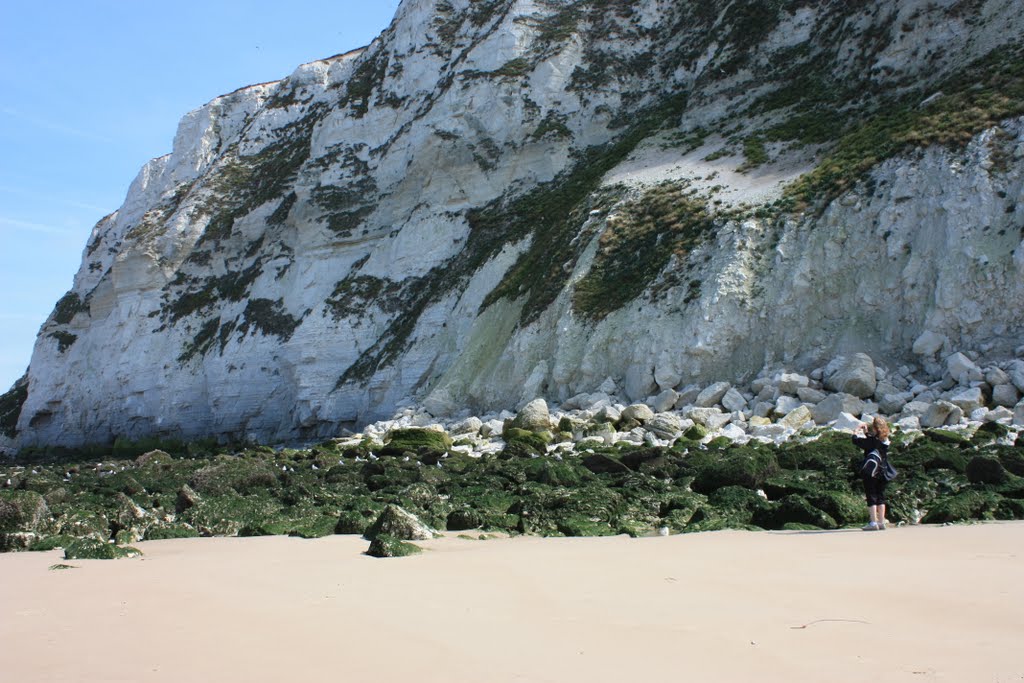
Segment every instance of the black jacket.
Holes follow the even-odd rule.
[[[887,461],[887,455],[889,446],[889,442],[880,440],[876,436],[868,435],[863,437],[855,435],[853,437],[853,443],[864,451],[865,456],[873,450],[878,450],[883,462]]]

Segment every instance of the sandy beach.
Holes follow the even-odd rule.
[[[6,652],[1,678],[6,681],[218,681],[642,681],[909,681],[1006,682],[1024,680],[1024,660],[1018,650],[1024,630],[1024,522],[941,527],[906,527],[880,532],[718,532],[662,537],[464,539],[452,535],[421,544],[428,552],[409,558],[379,560],[362,555],[368,543],[351,535],[308,540],[283,537],[195,539],[140,543],[145,557],[118,561],[64,561],[60,551],[0,555],[0,639]],[[75,569],[49,570],[60,562]]]

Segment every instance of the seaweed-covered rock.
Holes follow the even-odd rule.
[[[50,520],[50,510],[43,495],[33,491],[1,491],[0,496],[0,532],[34,532],[39,530]]]
[[[121,546],[92,539],[76,539],[68,544],[65,548],[64,559],[70,560],[93,559],[107,560],[142,556],[142,552],[131,546]]]
[[[630,468],[618,460],[604,453],[594,453],[583,458],[582,463],[584,467],[593,473],[598,474],[603,474],[626,473],[631,472]]]
[[[460,508],[451,511],[448,516],[446,522],[446,529],[450,531],[460,531],[479,528],[483,525],[483,516],[476,510],[469,508]]]
[[[448,434],[439,429],[417,428],[392,429],[387,435],[385,445],[380,451],[380,455],[400,456],[407,452],[422,455],[427,452],[437,452],[444,453],[450,450],[452,446],[452,441]]]
[[[529,457],[546,454],[549,441],[546,435],[515,427],[510,427],[503,432],[503,438],[506,442],[506,447],[503,457]]]
[[[543,432],[551,430],[551,418],[547,404],[544,399],[538,398],[530,402],[520,410],[512,421],[511,427],[533,432]]]
[[[725,486],[736,485],[752,489],[760,488],[767,479],[778,471],[778,464],[773,452],[767,449],[748,446],[738,446],[722,451],[710,451],[691,455],[687,464],[693,472],[695,478],[691,486],[693,490],[702,493],[708,493]]]
[[[175,507],[176,513],[180,514],[185,511],[197,505],[201,500],[199,494],[186,484],[181,487],[177,493]]]
[[[151,526],[145,530],[144,540],[148,541],[155,540],[162,540],[199,537],[198,531],[189,525],[178,523],[163,523]]]
[[[806,500],[814,507],[828,514],[839,526],[859,525],[867,521],[868,517],[866,502],[862,495],[846,491],[824,490],[805,494]]]
[[[364,534],[365,539],[372,540],[381,534],[404,540],[426,540],[434,537],[434,531],[411,513],[397,505],[391,504],[386,506],[377,519]]]
[[[995,511],[999,508],[1002,497],[994,493],[982,491],[968,490],[938,502],[921,520],[924,524],[958,522],[979,519],[993,519]]]
[[[836,520],[830,515],[815,506],[802,496],[794,494],[786,497],[779,501],[754,511],[752,520],[755,525],[768,529],[781,529],[790,524],[798,524],[827,529],[833,529],[837,527]]]
[[[188,482],[192,489],[201,494],[221,495],[233,490],[242,495],[273,487],[277,484],[276,474],[263,462],[255,459],[235,457],[225,457],[220,462],[202,468],[195,473]]]
[[[372,540],[366,554],[372,557],[381,558],[386,558],[403,557],[417,554],[422,552],[422,548],[413,544],[385,534],[380,534]]]
[[[1002,464],[998,458],[985,455],[978,455],[971,459],[966,468],[966,474],[970,482],[976,484],[982,484],[1001,485],[1009,483],[1013,477]]]

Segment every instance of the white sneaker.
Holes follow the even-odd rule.
[[[877,523],[877,529],[880,530],[886,530],[887,526],[887,522],[884,520],[882,521]]]
[[[880,529],[879,525],[875,522],[871,522],[863,527],[862,528],[863,531],[875,531]]]

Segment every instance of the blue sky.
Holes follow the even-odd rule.
[[[28,367],[35,335],[59,298],[70,288],[90,230],[97,221],[120,206],[131,182],[145,161],[170,152],[177,123],[185,113],[242,86],[285,78],[300,64],[366,45],[391,22],[400,0],[292,0],[288,3],[259,0],[180,0],[172,4],[104,0],[67,0],[28,2],[6,0],[0,4],[0,366],[0,394],[7,390]]]

